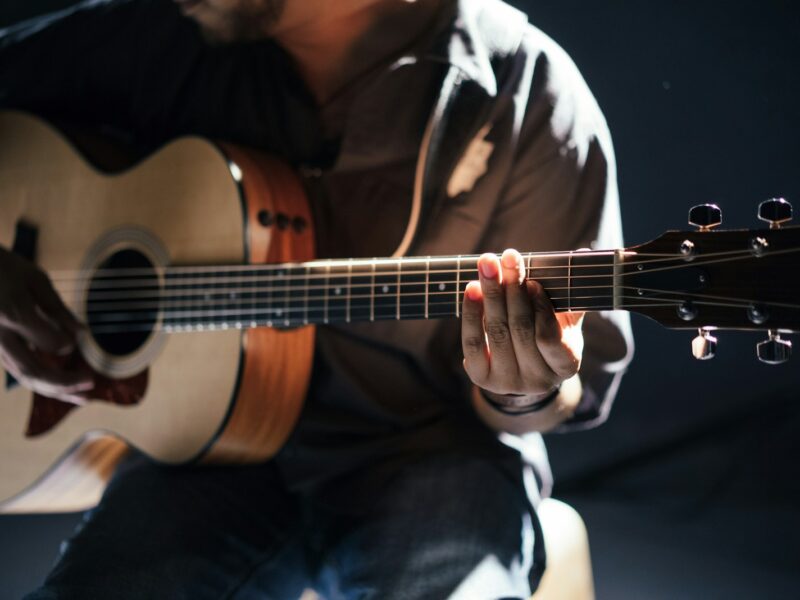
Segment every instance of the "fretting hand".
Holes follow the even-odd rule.
[[[462,342],[465,369],[470,378],[494,403],[514,409],[529,406],[554,394],[562,383],[574,377],[579,370],[583,347],[582,324],[584,312],[555,313],[553,306],[541,285],[533,280],[526,280],[522,256],[515,250],[506,250],[499,261],[494,254],[483,254],[478,261],[479,281],[471,281],[466,287],[463,305]]]

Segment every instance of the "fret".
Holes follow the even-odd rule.
[[[200,310],[196,312],[198,319],[206,328],[213,329],[221,328],[223,324],[227,322],[227,314],[231,309],[230,305],[231,293],[227,290],[230,286],[227,282],[226,274],[223,272],[212,272],[209,276],[210,282],[201,284],[204,289],[210,296],[210,300],[206,300],[201,306]],[[216,307],[221,307],[225,312],[220,313]]]
[[[244,270],[244,279],[241,283],[240,295],[242,296],[242,308],[238,320],[242,328],[255,326],[259,305],[258,300],[263,292],[257,292],[253,288],[264,286],[269,290],[272,285],[272,279],[265,275],[260,277],[256,280],[257,270],[248,268]]]
[[[374,292],[374,319],[379,320],[394,319],[399,318],[399,261],[381,262],[375,265],[374,284],[373,288]]]
[[[177,331],[209,328],[213,326],[218,313],[214,309],[219,302],[216,297],[213,288],[215,273],[208,272],[198,275],[187,273],[167,274],[168,295],[163,307],[165,313],[164,324]],[[136,319],[142,318],[142,314],[137,312]]]
[[[429,319],[429,283],[430,261],[430,256],[426,257],[425,270],[425,300],[424,298],[425,306],[425,319]]]
[[[236,314],[229,317],[223,328],[236,327],[241,328],[240,320],[243,309],[243,295],[241,286],[236,286],[237,288],[235,292],[233,292],[235,298],[232,298]]]
[[[346,272],[346,267],[338,266],[334,263],[328,266],[329,271],[328,298],[328,314],[329,322],[342,322],[348,320],[348,310],[347,291],[349,287],[349,278]]]
[[[352,265],[352,261],[349,261],[347,265],[347,281],[345,294],[346,310],[346,321],[348,324],[351,320],[351,281]]]
[[[279,272],[266,272],[263,281],[264,285],[260,285],[254,282],[250,282],[248,287],[255,288],[251,293],[253,299],[252,310],[249,316],[251,327],[255,327],[259,324],[264,324],[270,327],[274,326],[273,315],[273,303],[275,295],[280,292],[276,289],[280,286],[279,277]]]
[[[285,290],[285,294],[283,312],[280,316],[281,321],[284,326],[298,326],[302,324],[303,314],[303,309],[307,284],[307,280],[305,276],[305,268],[302,266],[293,266],[286,269],[286,276],[287,280],[282,286]]]
[[[189,302],[180,304],[175,308],[176,312],[185,314],[189,327],[199,330],[210,328],[213,324],[216,313],[214,309],[219,302],[215,289],[214,281],[215,273],[210,272],[202,274],[202,281],[198,282],[196,277],[190,277],[191,283],[187,284],[187,290],[191,296]]]
[[[324,283],[324,323],[327,324],[329,323],[329,314],[328,310],[329,304],[330,282],[330,274],[331,268],[329,262],[326,266],[326,275]]]
[[[372,275],[370,289],[370,301],[371,299],[370,308],[370,321],[375,321],[375,273],[376,267],[374,259],[372,265]]]
[[[401,287],[400,298],[400,319],[417,319],[425,317],[425,299],[427,288],[426,282],[427,272],[425,265],[421,262],[414,260],[404,260],[403,263],[400,287]]]
[[[460,266],[459,271],[459,278],[460,284],[463,289],[459,290],[460,297],[463,301],[464,295],[464,290],[470,281],[476,281],[480,279],[478,275],[478,257],[464,257],[462,256],[459,262]]]
[[[401,320],[400,303],[401,276],[403,262],[402,257],[396,261],[397,274],[396,287],[396,320]]]
[[[304,287],[303,310],[303,324],[308,326],[309,322],[309,304],[310,270],[311,270],[309,266],[305,266],[305,283]]]
[[[458,319],[460,316],[460,310],[461,304],[459,295],[461,291],[460,289],[461,283],[461,255],[458,255],[456,263],[456,276],[455,299],[455,314]]]
[[[456,281],[456,263],[449,261],[435,261],[433,268],[427,271],[427,292],[426,296],[427,308],[427,314],[426,318],[447,317],[456,315],[458,310],[457,292],[458,288]],[[456,302],[454,307],[453,300],[454,292],[456,297]]]
[[[242,270],[240,277],[241,280],[235,286],[230,287],[236,287],[239,301],[237,314],[232,316],[229,320],[233,326],[241,329],[250,325],[251,321],[255,320],[256,296],[252,288],[260,286],[269,286],[271,283],[266,277],[260,276],[260,272],[255,268],[247,268]]]
[[[350,321],[369,321],[372,314],[372,295],[371,293],[373,285],[372,265],[368,264],[351,262],[349,265],[349,273],[350,279],[349,310],[348,314]]]
[[[306,286],[307,310],[307,321],[310,323],[328,323],[327,308],[328,278],[330,267],[327,265],[324,267],[315,266],[308,269],[307,274],[308,285]]]
[[[569,253],[567,271],[567,311],[572,312],[572,261],[573,253],[571,250]]]
[[[256,299],[253,292],[250,291],[251,287],[268,284],[268,282],[259,282],[259,271],[255,268],[252,269],[248,266],[238,274],[238,281],[231,282],[229,276],[223,275],[226,281],[226,286],[229,291],[228,297],[229,303],[234,305],[232,313],[226,317],[226,323],[228,327],[243,329],[251,326],[251,320],[253,316],[254,307]]]

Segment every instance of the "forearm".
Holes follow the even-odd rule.
[[[517,435],[536,431],[541,432],[548,432],[571,417],[580,400],[583,390],[580,376],[576,375],[563,382],[555,400],[539,411],[525,414],[513,415],[506,414],[496,409],[485,399],[485,394],[502,403],[502,398],[481,390],[475,385],[472,389],[472,402],[477,415],[492,429],[499,432],[505,432]]]

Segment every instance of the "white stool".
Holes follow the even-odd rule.
[[[551,498],[543,500],[540,504],[537,511],[543,530],[547,555],[547,566],[539,587],[531,600],[594,600],[594,588],[587,532],[583,521],[575,509],[560,501]]]
[[[538,589],[530,600],[594,600],[594,589],[590,555],[586,528],[579,514],[570,506],[553,498],[542,500],[537,511],[543,530],[547,555],[547,566]],[[311,590],[307,590],[299,600],[319,600],[318,596]]]

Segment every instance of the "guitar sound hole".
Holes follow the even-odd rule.
[[[160,287],[156,271],[150,260],[143,253],[130,249],[115,252],[97,268],[93,276],[88,291],[87,320],[90,331],[97,344],[108,354],[119,357],[129,355],[144,345],[154,330],[158,320]]]

